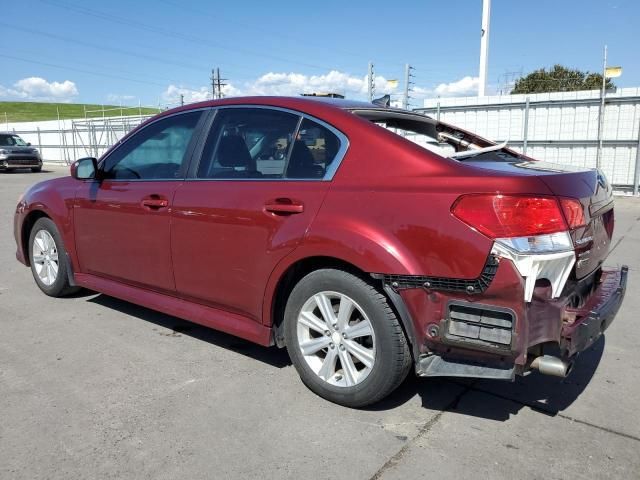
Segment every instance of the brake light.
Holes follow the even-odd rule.
[[[582,205],[580,201],[575,199],[569,198],[561,198],[560,203],[562,207],[563,212],[570,229],[573,229],[587,225],[586,224],[584,214],[584,210]]]
[[[556,197],[489,194],[468,194],[458,198],[451,208],[452,214],[465,223],[492,239],[500,238],[534,236],[569,230],[566,223]]]

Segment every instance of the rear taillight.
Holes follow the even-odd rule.
[[[451,208],[452,214],[465,223],[492,239],[501,238],[532,236],[560,232],[568,230],[567,223],[560,208],[558,201],[555,197],[490,194],[468,194],[458,198]]]
[[[573,229],[587,225],[586,224],[584,214],[584,210],[582,205],[580,201],[575,199],[569,198],[560,198],[560,203],[565,217],[570,229]]]

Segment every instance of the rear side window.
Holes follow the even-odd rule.
[[[159,120],[136,133],[123,145],[106,158],[103,167],[104,178],[113,179],[147,180],[160,179],[174,179],[183,177],[188,148],[202,112],[198,111],[176,115]]]
[[[206,141],[201,160],[197,173],[197,178],[228,179],[282,179],[291,151],[294,138],[300,122],[300,116],[291,113],[268,109],[248,108],[238,108],[236,109],[220,109],[215,118],[213,126]]]
[[[287,178],[296,179],[322,179],[325,175],[326,171],[336,158],[338,152],[340,148],[340,141],[337,136],[324,126],[309,119],[305,118],[302,122],[292,149],[291,157],[288,164],[286,175]]]
[[[341,145],[337,136],[326,127],[314,121],[292,113],[264,108],[230,108],[219,110],[206,142],[196,176],[203,179],[282,179],[319,180],[323,179],[329,166],[335,161]]]

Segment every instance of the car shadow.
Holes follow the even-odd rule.
[[[526,407],[547,415],[553,416],[566,409],[579,397],[593,378],[604,352],[605,338],[603,334],[591,348],[580,354],[570,375],[564,379],[547,376],[533,372],[524,377],[517,376],[514,382],[473,379],[453,379],[444,377],[418,378],[410,373],[405,381],[388,397],[365,409],[371,411],[385,411],[400,407],[418,394],[425,409],[439,411],[445,410],[459,414],[501,421],[505,421]],[[228,349],[277,368],[289,366],[291,362],[285,349],[267,348],[225,333],[102,294],[82,290],[74,296],[81,297],[93,295],[88,301],[120,312],[169,330],[166,334],[172,336],[186,335],[222,348]],[[471,392],[481,395],[481,401],[459,401]]]
[[[601,360],[605,344],[605,337],[601,336],[593,346],[578,356],[575,366],[565,379],[548,376],[533,372],[524,377],[518,376],[514,382],[474,379],[418,378],[412,375],[389,397],[369,408],[374,411],[393,409],[405,403],[416,394],[420,396],[424,408],[432,410],[447,410],[458,414],[484,418],[499,421],[505,421],[525,407],[550,416],[554,416],[566,409],[575,402],[585,389],[593,377]],[[480,401],[458,401],[470,392],[475,392]],[[442,394],[444,390],[449,403],[443,405]]]
[[[99,294],[86,301],[129,315],[169,330],[165,335],[172,336],[185,335],[210,344],[236,352],[277,368],[281,368],[291,365],[291,363],[286,350],[277,348],[267,348],[228,334],[194,323],[109,296],[103,294]]]

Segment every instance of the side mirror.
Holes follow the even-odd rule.
[[[32,145],[31,142],[26,142],[28,143],[25,145],[30,146]]]
[[[77,160],[73,163],[70,168],[71,177],[75,179],[81,180],[92,179],[96,178],[96,174],[98,170],[97,163],[97,159],[92,157],[88,157]]]

